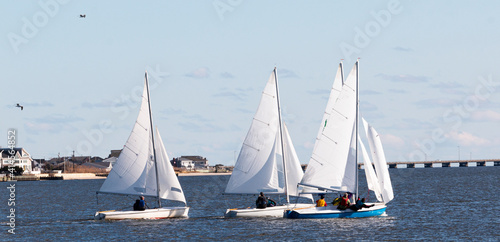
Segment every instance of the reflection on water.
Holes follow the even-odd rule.
[[[137,197],[129,196],[100,195],[97,201],[95,193],[104,180],[43,181],[23,182],[16,183],[16,235],[2,235],[1,239],[7,239],[60,240],[159,240],[253,240],[262,239],[285,240],[334,240],[363,239],[367,240],[412,239],[449,239],[498,240],[500,223],[498,201],[500,197],[499,175],[500,167],[471,167],[467,168],[397,169],[390,169],[395,198],[388,206],[386,217],[358,219],[329,219],[291,220],[279,218],[238,218],[226,219],[221,216],[227,208],[253,206],[256,196],[221,195],[230,176],[179,177],[190,208],[190,218],[181,219],[149,220],[93,221],[93,215],[97,210],[130,208]],[[373,195],[367,194],[363,179],[365,175],[360,175],[360,193],[373,199]],[[0,199],[6,201],[9,195],[7,189],[0,189]],[[4,209],[0,212],[1,218],[6,218],[8,210]],[[1,221],[6,233],[7,228],[7,219]],[[174,202],[166,205],[179,205]]]

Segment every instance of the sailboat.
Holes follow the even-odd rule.
[[[329,193],[347,193],[352,194],[352,203],[358,198],[358,157],[357,153],[359,140],[358,131],[359,105],[358,92],[359,70],[359,61],[357,61],[345,81],[339,77],[338,73],[342,73],[342,63],[339,68],[335,82],[343,81],[341,90],[335,94],[331,94],[309,164],[303,178],[299,184],[304,187],[303,192],[312,194]],[[377,170],[377,174],[366,167],[371,166],[366,159],[367,155],[365,155],[365,171],[369,177],[369,189],[377,189],[383,199],[382,203],[373,203],[371,207],[355,211],[350,209],[340,210],[336,206],[316,207],[301,209],[290,209],[285,211],[283,215],[286,218],[351,218],[379,216],[385,214],[386,205],[393,197],[389,174],[383,151],[382,145],[378,135],[372,127],[367,125],[366,130],[370,146]],[[363,151],[365,146],[361,145]],[[335,97],[335,101],[330,100]]]
[[[188,217],[189,207],[162,207],[162,199],[177,201],[182,202],[186,205],[185,197],[177,177],[170,162],[158,129],[153,134],[153,124],[149,91],[148,76],[146,71],[144,87],[140,109],[136,122],[128,139],[122,151],[107,178],[97,193],[144,196],[156,198],[157,208],[151,208],[141,211],[100,211],[95,214],[95,219],[108,219],[112,220],[121,219],[158,219],[180,217]]]
[[[314,204],[300,203],[290,203],[290,196],[299,196],[299,191],[297,185],[302,178],[303,172],[286,126],[281,120],[280,104],[279,100],[277,72],[275,67],[263,91],[259,106],[243,144],[231,176],[225,190],[225,194],[258,194],[262,192],[266,195],[270,194],[286,196],[286,204],[262,209],[252,208],[236,209],[228,209],[225,213],[225,217],[263,217],[267,216],[282,217],[284,209],[310,207]],[[305,197],[312,199],[312,196],[306,195]]]

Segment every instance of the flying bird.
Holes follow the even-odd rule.
[[[23,106],[18,103],[17,103],[16,107],[20,107],[21,110],[23,110]]]
[[[84,14],[80,14],[80,18],[85,18],[87,16]]]

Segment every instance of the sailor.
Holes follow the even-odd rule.
[[[343,196],[339,206],[336,208],[340,210],[344,210],[348,208],[349,208],[350,204],[349,197],[348,199],[348,194],[346,193],[345,192],[344,196]]]
[[[268,199],[264,196],[263,192],[260,192],[260,194],[256,201],[256,207],[260,209],[262,209],[266,208],[268,203]]]
[[[146,201],[144,200],[144,196],[140,196],[140,199],[136,200],[135,204],[134,205],[134,210],[142,211],[146,209],[147,207]]]
[[[324,195],[322,193],[320,196],[320,200],[319,198],[316,202],[316,207],[323,207],[327,206],[327,204],[324,199]]]
[[[363,208],[367,208],[375,206],[373,205],[375,204],[370,205],[366,205],[365,202],[365,198],[359,199],[358,197],[358,201],[357,199],[356,204],[350,206],[349,208],[352,210],[357,211]]]

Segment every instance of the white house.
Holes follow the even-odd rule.
[[[30,154],[23,148],[13,148],[15,149],[7,148],[0,148],[0,163],[2,168],[5,166],[14,166],[21,167],[24,171],[24,173],[30,173],[32,170],[32,163],[33,159],[32,159]],[[13,156],[14,156],[13,162],[12,164],[12,159],[8,159]]]

